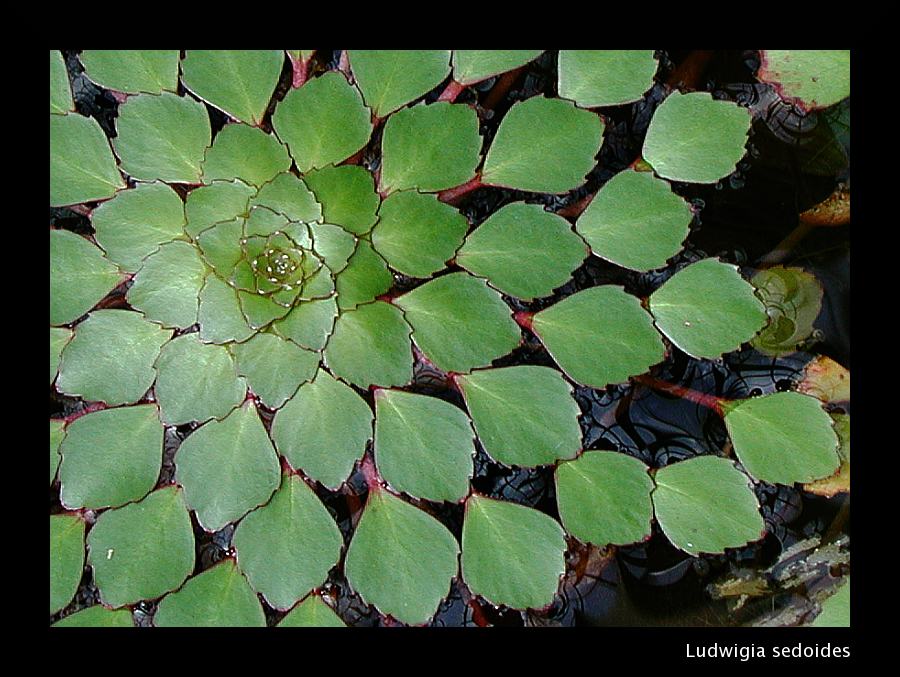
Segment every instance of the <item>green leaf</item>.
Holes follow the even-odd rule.
[[[653,514],[651,495],[654,485],[648,473],[648,467],[638,459],[621,453],[601,451],[588,451],[576,460],[562,463],[557,467],[555,475],[558,507],[561,521],[567,531],[583,541],[603,547],[609,544],[628,544],[650,539]]]
[[[437,87],[450,73],[450,50],[350,50],[349,57],[353,74],[366,102],[376,117],[382,118]]]
[[[238,297],[242,312],[248,324],[255,329],[260,329],[278,319],[282,318],[290,312],[290,308],[277,303],[269,297],[260,296],[252,292],[238,291]]]
[[[195,543],[190,517],[180,488],[176,486],[167,486],[152,493],[140,502],[103,512],[88,535],[89,561],[93,568],[95,582],[99,590],[102,604],[117,608],[143,600],[152,600],[181,586],[194,569]]]
[[[457,574],[459,546],[450,532],[435,518],[383,490],[369,492],[366,505],[347,552],[345,563],[345,572],[350,585],[367,603],[372,604],[382,613],[406,624],[424,624],[436,613],[441,600],[448,595],[452,578]]]
[[[460,502],[469,493],[469,481],[473,475],[474,435],[468,416],[460,409],[437,398],[406,392],[380,389],[375,391],[375,463],[381,475],[396,491],[436,502]]]
[[[268,408],[277,409],[293,396],[301,384],[311,380],[315,374],[321,357],[318,353],[303,349],[287,340],[273,334],[259,333],[248,341],[234,346],[233,351],[239,375],[245,376],[251,389]]]
[[[764,537],[765,525],[759,511],[759,506],[748,477],[739,471],[731,460],[712,456],[701,456],[669,465],[659,470],[655,476],[656,489],[651,493],[658,523],[667,537],[674,546],[694,556],[704,553],[723,553],[726,548],[740,547],[751,541],[756,541]]]
[[[50,611],[51,615],[68,605],[74,596],[82,577],[84,560],[84,545],[85,523],[78,515],[50,515]]]
[[[202,181],[208,184],[217,179],[226,180],[237,178],[251,185],[260,186],[282,172],[286,172],[290,169],[291,161],[286,147],[282,145],[274,135],[269,134],[258,128],[239,123],[225,125],[216,135],[212,147],[208,149],[202,167]]]
[[[415,191],[406,191],[388,196],[381,204],[378,223],[372,232],[372,244],[394,270],[413,277],[425,278],[446,267],[446,262],[452,258],[462,243],[468,229],[468,221],[458,210],[438,200],[437,196],[421,194]]]
[[[315,251],[334,274],[338,274],[346,268],[350,258],[355,252],[357,244],[357,238],[339,226],[326,223],[320,224],[310,224]]]
[[[229,280],[232,272],[242,256],[241,241],[244,236],[244,219],[238,218],[232,220],[220,222],[196,235],[195,239],[203,259],[221,279]]]
[[[251,201],[251,206],[261,205],[285,216],[291,221],[308,223],[322,221],[322,207],[318,204],[316,197],[302,180],[289,173],[282,173],[261,187],[257,195]]]
[[[631,270],[646,271],[665,267],[667,261],[679,251],[688,235],[693,213],[690,204],[673,192],[668,182],[657,178],[650,173],[627,170],[616,175],[602,187],[576,222],[576,230],[585,238],[594,254]]]
[[[831,476],[838,468],[841,462],[837,452],[838,440],[832,420],[816,398],[794,392],[779,392],[768,395],[726,404],[725,423],[738,458],[749,474],[758,479],[775,484],[792,484],[796,482],[806,482]]]
[[[359,240],[356,251],[351,257],[346,268],[336,278],[337,299],[339,309],[343,311],[352,309],[359,305],[373,300],[378,296],[387,292],[393,284],[393,278],[383,258],[376,252],[367,240]]]
[[[126,185],[120,173],[106,136],[95,119],[73,114],[50,116],[50,207],[70,205],[109,198]]]
[[[52,385],[57,376],[62,352],[65,347],[71,339],[73,335],[73,331],[65,328],[50,327],[50,385]]]
[[[563,529],[555,520],[537,510],[513,503],[495,500],[474,493],[466,502],[462,534],[462,575],[470,590],[495,605],[505,605],[519,609],[546,607],[552,603],[565,569],[564,553],[566,549]]]
[[[346,159],[367,144],[372,132],[370,113],[359,91],[349,83],[341,72],[330,71],[308,81],[300,88],[292,89],[278,106],[273,116],[273,126],[279,137],[287,144],[299,170],[303,172],[337,163]]]
[[[210,121],[205,107],[192,99],[165,92],[159,95],[142,94],[132,97],[119,106],[119,116],[117,120],[117,137],[112,141],[124,171],[136,179],[146,181],[160,180],[179,183],[199,183],[206,149],[211,143]]]
[[[197,333],[190,333],[176,338],[166,344],[161,351],[155,365],[158,374],[155,392],[161,411],[161,418],[166,425],[179,425],[192,421],[205,421],[211,418],[223,418],[244,401],[247,386],[245,380],[238,376],[232,357],[224,347],[200,343]]]
[[[182,83],[200,98],[238,120],[259,126],[279,79],[284,63],[284,54],[282,50],[188,50],[182,62]]]
[[[49,442],[50,450],[50,477],[49,484],[52,485],[61,459],[59,453],[59,447],[65,435],[65,421],[50,419],[50,438]]]
[[[138,313],[125,310],[106,309],[93,312],[77,327],[73,338],[63,351],[57,387],[61,392],[93,401],[101,401],[113,406],[135,402],[142,398],[153,384],[155,377],[153,364],[171,333],[146,320]]]
[[[512,351],[521,341],[521,332],[511,317],[510,310],[497,292],[487,286],[484,280],[462,273],[453,273],[433,280],[397,298],[395,303],[403,309],[407,320],[413,328],[413,340],[431,361],[442,370],[463,373],[477,367],[488,365],[494,360]]]
[[[131,94],[142,92],[158,94],[165,90],[176,93],[178,84],[179,62],[179,50],[84,50],[79,57],[85,68],[85,74],[94,82],[105,88]]]
[[[95,605],[82,610],[68,616],[55,623],[50,627],[136,627],[130,609],[111,610],[99,604]]]
[[[102,251],[85,238],[66,230],[50,230],[50,325],[60,325],[72,323],[91,309],[121,282],[122,278],[116,267],[104,257]]]
[[[363,456],[367,443],[372,437],[372,412],[364,400],[350,387],[334,378],[324,370],[320,370],[312,382],[302,385],[294,396],[275,415],[271,428],[272,438],[279,453],[285,457],[292,467],[300,469],[309,477],[335,491],[349,477],[355,462]]]
[[[335,297],[308,301],[294,307],[292,311],[282,319],[273,323],[272,328],[275,333],[309,350],[321,351],[325,347],[332,332],[338,312]]]
[[[324,583],[330,569],[339,562],[343,541],[341,533],[330,514],[311,488],[299,477],[288,473],[283,476],[281,485],[268,504],[249,513],[240,523],[234,532],[233,543],[240,568],[246,575],[252,587],[264,596],[267,602],[276,609],[288,609],[313,589]]]
[[[253,590],[236,565],[234,559],[228,558],[191,579],[178,591],[169,595],[161,601],[153,621],[155,627],[265,627],[266,621],[263,609]]]
[[[149,319],[169,328],[187,328],[197,322],[198,306],[198,296],[203,285],[207,270],[196,249],[186,242],[177,241],[164,244],[146,259],[135,277],[126,297],[131,306],[140,311]]]
[[[347,627],[340,618],[322,599],[319,595],[312,594],[293,608],[277,625],[277,627]]]
[[[436,102],[429,105],[422,104],[401,110],[388,118],[384,128],[382,143],[383,164],[380,182],[382,192],[388,193],[411,188],[426,192],[434,192],[463,184],[475,176],[475,171],[481,160],[480,152],[482,140],[479,134],[479,119],[473,107],[445,102]]]
[[[828,477],[804,484],[804,491],[829,498],[841,493],[849,494],[851,486],[850,473],[850,414],[830,413],[839,442],[837,452],[840,459],[840,466],[837,472]]]
[[[110,200],[101,205],[91,213],[91,223],[95,230],[95,241],[105,250],[107,257],[126,272],[137,272],[144,258],[156,250],[158,246],[184,236],[185,218],[184,204],[178,194],[164,183],[141,184],[132,189],[120,191]]]
[[[558,89],[560,97],[573,100],[582,107],[589,108],[618,105],[640,100],[646,91],[651,88],[658,65],[653,50],[561,50],[559,54],[558,72]]]
[[[494,76],[520,67],[535,59],[542,54],[544,50],[453,50],[452,63],[454,81],[464,85],[471,85]]]
[[[820,613],[810,625],[810,627],[851,627],[850,576],[848,575],[842,585],[830,596],[822,602]]]
[[[411,329],[399,308],[382,301],[375,301],[344,312],[338,317],[331,337],[325,350],[325,360],[332,373],[352,384],[364,387],[374,384],[386,387],[405,385],[412,380],[413,357],[410,336]]]
[[[824,291],[816,277],[800,268],[777,266],[761,270],[754,275],[751,281],[765,305],[769,323],[750,343],[759,351],[772,356],[784,355],[795,351],[814,332],[814,324],[821,310]]]
[[[234,341],[241,342],[252,336],[255,332],[247,323],[243,315],[235,290],[214,275],[208,275],[200,292],[198,316],[200,341],[221,344]]]
[[[664,359],[665,347],[649,316],[637,298],[626,293],[621,287],[606,285],[591,288],[578,292],[533,316],[533,329],[556,362],[570,378],[580,384],[598,388],[626,381],[629,377],[643,373]]]
[[[559,99],[548,99],[541,95],[513,104],[502,120],[486,157],[481,183],[535,192],[562,194],[584,183],[585,177],[595,164],[595,158],[601,146],[604,124],[598,115],[576,107],[573,103]]]
[[[339,225],[349,232],[359,235],[369,232],[376,221],[380,199],[375,189],[375,183],[372,174],[364,168],[356,165],[343,165],[341,166],[327,166],[317,170],[312,170],[304,175],[304,180],[321,204],[324,221]]]
[[[228,221],[249,213],[249,202],[256,192],[254,188],[236,179],[232,181],[216,181],[209,185],[197,187],[189,193],[185,203],[185,212],[187,223],[184,230],[194,240],[203,231],[220,222]]]
[[[506,205],[487,218],[477,229],[470,233],[456,256],[456,263],[476,275],[487,278],[490,284],[506,294],[526,300],[550,295],[553,290],[567,282],[574,271],[588,255],[588,247],[573,231],[569,223],[561,217],[545,211],[540,205],[518,202]]]
[[[574,458],[581,449],[581,431],[578,421],[580,410],[573,397],[573,390],[557,371],[546,367],[524,365],[495,369],[476,370],[470,374],[456,377],[484,450],[495,460],[507,465],[532,467],[552,463],[559,459]]]
[[[774,83],[777,90],[783,98],[798,100],[805,110],[809,110],[828,107],[850,96],[850,50],[761,50],[761,65],[757,76],[760,81]]]
[[[733,172],[746,151],[745,146],[751,123],[750,111],[729,101],[715,100],[707,92],[694,92],[685,94],[675,91],[660,104],[651,120],[643,145],[643,157],[661,177],[672,180],[696,183],[715,183]]]
[[[682,351],[695,358],[717,358],[722,354],[738,349],[740,345],[751,340],[767,321],[764,304],[754,295],[754,288],[741,277],[737,267],[709,257],[694,263],[679,271],[649,297],[649,308],[660,330]]]
[[[280,483],[280,468],[277,456],[254,406],[249,402],[222,420],[214,420],[199,428],[183,441],[175,456],[177,481],[184,487],[186,503],[196,512],[198,523],[209,532],[218,530],[268,501]]]
[[[61,445],[62,462],[59,472],[61,486],[60,502],[68,509],[88,508],[94,510],[140,500],[154,488],[159,477],[162,464],[164,430],[155,403],[95,412],[80,417],[67,425],[65,439]]]
[[[75,110],[72,93],[64,58],[59,50],[50,50],[50,114],[64,114]]]

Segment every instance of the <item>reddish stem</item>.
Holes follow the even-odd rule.
[[[647,374],[634,377],[634,380],[656,390],[678,396],[705,407],[709,408],[722,418],[725,414],[723,405],[729,401],[726,399],[667,382]]]
[[[382,489],[381,479],[374,465],[373,457],[367,453],[364,457],[362,462],[360,465],[360,470],[366,482],[369,492],[376,492]]]
[[[533,332],[533,319],[534,313],[525,311],[518,311],[513,314],[513,318],[519,326]]]
[[[465,86],[451,79],[445,88],[439,96],[437,101],[445,101],[454,102],[459,95],[465,88]]]
[[[482,105],[483,108],[493,110],[496,106],[505,96],[517,79],[522,71],[523,67],[508,72],[502,75],[488,93]]]
[[[714,55],[714,50],[694,50],[672,71],[666,83],[672,87],[680,87],[688,89],[697,89],[703,75],[710,61]]]
[[[308,78],[308,70],[309,62],[305,61],[301,58],[294,58],[291,54],[289,56],[292,66],[293,75],[292,76],[292,88],[298,88],[306,82]]]
[[[590,193],[576,202],[570,204],[556,212],[556,214],[565,218],[573,219],[577,219],[583,212],[595,197],[596,193]]]
[[[359,165],[362,159],[364,153],[364,149],[360,149],[359,151],[345,160],[339,164],[339,166],[348,165]]]
[[[71,414],[69,416],[63,417],[66,426],[81,417],[90,413],[105,410],[110,406],[103,402],[90,402],[82,410]]]
[[[89,218],[93,210],[85,204],[77,204],[69,206],[70,210],[78,214]]]
[[[455,187],[442,191],[438,193],[438,199],[443,202],[455,205],[459,201],[467,194],[483,186],[480,174],[476,174],[474,178],[465,183]]]

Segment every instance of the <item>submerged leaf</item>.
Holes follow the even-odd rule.
[[[674,546],[694,556],[704,553],[722,553],[727,548],[735,548],[764,537],[765,524],[759,510],[759,506],[748,477],[739,471],[731,460],[712,456],[700,456],[684,461],[677,462],[660,469],[655,476],[656,487],[652,495],[657,520],[664,533]]]
[[[188,580],[182,588],[166,597],[160,602],[153,620],[155,627],[265,627],[266,623],[263,609],[253,590],[238,568],[234,559],[228,558]]]
[[[182,80],[185,86],[202,99],[237,119],[258,126],[262,119],[280,76],[284,61],[284,53],[280,50],[188,50],[182,62]]]
[[[466,501],[462,537],[462,575],[470,590],[495,605],[503,604],[518,609],[540,609],[552,603],[565,570],[564,554],[566,547],[563,528],[550,517],[532,508],[474,494]]]
[[[199,428],[183,441],[175,456],[177,481],[184,487],[186,503],[196,512],[198,523],[207,531],[215,531],[238,519],[251,510],[267,502],[279,485],[280,471],[277,455],[253,405],[249,402],[242,407],[233,411],[221,421],[214,420]]]
[[[770,322],[750,343],[766,355],[778,356],[794,352],[814,331],[814,323],[820,313],[824,291],[816,277],[800,268],[778,266],[758,271],[751,280],[766,307]]]
[[[487,185],[501,186],[528,191],[561,194],[578,187],[595,164],[594,159],[600,148],[604,124],[598,115],[576,107],[573,103],[559,99],[548,99],[541,95],[512,105],[502,120],[485,159],[482,182]]]
[[[732,173],[746,151],[745,146],[751,123],[750,111],[729,101],[715,100],[706,91],[683,94],[677,91],[670,94],[656,110],[648,128],[643,147],[643,157],[661,177],[672,180],[696,183],[714,183]]]
[[[181,586],[194,569],[195,543],[191,521],[179,486],[167,486],[152,493],[140,502],[102,512],[88,535],[89,559],[102,603],[110,607],[118,607],[144,600],[152,600]]]
[[[851,400],[850,371],[827,356],[821,355],[808,363],[804,368],[802,378],[797,385],[797,392],[813,396],[825,403],[834,402],[843,402]]]
[[[424,624],[437,612],[440,602],[450,592],[451,578],[457,574],[459,546],[445,526],[425,512],[382,490],[369,492],[366,505],[347,552],[345,563],[345,572],[350,585],[367,602],[377,607],[380,612],[407,624]]]

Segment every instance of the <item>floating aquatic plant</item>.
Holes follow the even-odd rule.
[[[265,625],[259,593],[273,609],[288,611],[280,626],[341,624],[321,593],[330,570],[340,566],[353,590],[384,614],[407,624],[427,624],[457,579],[490,604],[537,609],[551,605],[565,570],[567,538],[603,546],[648,539],[654,519],[674,546],[693,555],[740,547],[765,535],[753,482],[811,483],[833,475],[840,463],[837,437],[819,400],[796,392],[716,404],[733,442],[737,460],[705,456],[656,469],[622,453],[583,449],[575,387],[603,388],[645,375],[675,350],[713,360],[751,341],[772,343],[765,295],[733,264],[709,256],[680,269],[644,300],[613,284],[557,294],[590,255],[639,272],[662,268],[680,252],[695,212],[668,181],[708,183],[727,177],[744,155],[752,113],[740,105],[699,92],[669,94],[651,119],[642,155],[654,174],[627,169],[609,179],[574,223],[526,199],[512,200],[475,226],[454,204],[469,191],[492,186],[562,195],[583,186],[603,144],[605,121],[593,108],[635,102],[652,86],[659,59],[651,52],[562,52],[558,54],[559,97],[535,96],[511,105],[486,143],[478,108],[454,101],[468,86],[526,65],[542,51],[347,51],[330,71],[307,50],[81,52],[86,77],[121,96],[113,139],[75,107],[62,55],[50,52],[50,204],[89,212],[92,236],[50,230],[50,381],[57,392],[91,403],[81,416],[50,422],[50,482],[58,478],[63,514],[51,516],[51,615],[70,604],[86,561],[103,604],[67,617],[60,625],[128,625],[124,607],[158,600],[154,625]],[[555,468],[559,519],[533,507],[480,494],[472,488],[478,448],[498,466]],[[367,494],[357,523],[344,539],[321,493],[346,489],[356,468],[365,480]],[[235,527],[229,558],[196,574],[192,517],[207,533]],[[438,370],[460,397],[442,400],[415,387],[418,364]],[[532,336],[554,365],[497,365]],[[184,438],[174,455],[174,477],[160,481],[165,435],[177,429]],[[463,506],[462,531],[455,533],[435,515],[446,505]],[[116,289],[125,299],[112,309],[102,303]],[[279,85],[285,67],[293,72],[289,92]],[[541,310],[513,311],[538,298]],[[374,148],[380,152],[374,164],[359,159]],[[438,101],[422,97],[444,84]]]

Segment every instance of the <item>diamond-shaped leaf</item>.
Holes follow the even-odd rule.
[[[310,487],[297,475],[283,474],[281,486],[266,505],[249,513],[236,528],[233,539],[238,563],[253,588],[264,596],[268,603],[278,609],[287,609],[313,589],[323,584],[330,569],[338,562],[343,544],[341,533],[328,511]]]
[[[215,531],[239,519],[249,511],[267,502],[280,483],[280,469],[277,456],[255,408],[249,401],[242,407],[233,411],[223,420],[213,420],[198,429],[182,442],[175,456],[177,481],[184,487],[186,503],[196,512],[198,523],[208,531]]]
[[[302,469],[305,474],[331,489],[337,489],[349,476],[356,461],[361,458],[372,435],[373,414],[366,402],[350,387],[334,378],[324,370],[320,370],[312,382],[302,385],[294,396],[275,415],[271,429],[272,438],[279,453],[285,457],[292,467]]]
[[[280,50],[188,50],[182,62],[182,83],[199,97],[236,119],[257,126],[261,121],[277,84],[284,64],[284,53]]]
[[[118,607],[144,600],[154,599],[181,586],[194,569],[195,555],[195,542],[190,518],[184,502],[182,490],[176,486],[167,486],[154,492],[138,503],[132,503],[120,508],[104,511],[88,534],[89,559],[102,603],[107,606]]]
[[[456,377],[480,440],[486,452],[494,459],[506,465],[523,466],[535,466],[554,463],[558,459],[574,458],[581,448],[581,431],[578,421],[580,411],[573,397],[573,390],[556,370],[540,366],[523,365],[496,369],[484,369]]]
[[[276,627],[347,627],[340,618],[322,599],[319,595],[311,594],[296,606],[278,623]]]
[[[550,295],[554,289],[566,283],[571,277],[573,271],[582,263],[589,253],[586,244],[573,232],[569,223],[561,217],[546,211],[538,205],[519,202],[506,205],[492,214],[475,230],[466,237],[466,241],[456,256],[456,263],[478,276],[486,277],[492,286],[507,294],[526,300]]]
[[[266,623],[263,609],[253,590],[236,565],[234,559],[228,558],[191,579],[179,590],[165,597],[160,603],[153,620],[155,627],[265,627]]]
[[[466,497],[473,472],[474,434],[468,417],[462,410],[440,399],[402,391],[378,389],[375,393],[375,462],[383,478],[396,490],[416,497],[438,502],[442,501],[457,502]]]
[[[383,201],[379,210],[379,220],[371,234],[373,246],[385,259],[392,268],[406,275],[424,278],[444,268],[462,243],[468,228],[468,220],[454,208],[438,200],[436,196],[423,194],[415,191],[404,191],[389,196]]]
[[[519,345],[521,338],[520,330],[511,317],[510,310],[497,292],[489,288],[484,280],[462,273],[453,273],[433,280],[396,299],[396,304],[403,309],[407,320],[413,328],[413,340],[431,361],[443,370],[464,373],[474,368],[487,365],[495,359],[507,354]]]
[[[218,223],[232,220],[249,212],[249,202],[256,192],[254,188],[236,179],[232,181],[215,181],[209,185],[200,186],[192,190],[187,197],[184,208],[187,222],[184,230],[194,240],[200,233]]]
[[[125,310],[105,309],[92,312],[77,328],[72,340],[63,351],[57,385],[57,389],[68,394],[82,397],[87,400],[105,402],[111,406],[135,402],[142,398],[153,383],[156,376],[152,365],[172,333],[146,320],[139,313]]]
[[[135,277],[127,295],[128,302],[137,310],[141,311],[148,319],[170,328],[187,328],[197,322],[198,299],[207,271],[195,247],[183,241],[175,241],[164,244],[146,259]]]
[[[125,188],[125,183],[119,171],[107,138],[96,120],[76,114],[50,115],[50,206],[64,206],[112,197],[118,189]]]
[[[646,372],[649,367],[662,361],[665,354],[665,348],[659,334],[653,326],[652,319],[641,306],[640,301],[617,286],[605,285],[580,291],[534,315],[532,322],[533,330],[562,369],[576,382],[597,388],[626,381],[629,377]]]
[[[657,521],[668,539],[678,548],[694,556],[704,553],[722,553],[727,548],[739,547],[763,537],[765,526],[749,478],[738,470],[732,461],[721,457],[701,456],[671,464],[658,471],[654,477],[656,485],[652,497]]]
[[[337,302],[341,311],[355,308],[357,305],[366,303],[389,290],[393,283],[393,278],[384,260],[373,248],[367,240],[359,239],[355,253],[351,257],[346,268],[336,276]]]
[[[356,528],[345,559],[345,573],[350,584],[367,602],[376,606],[382,613],[408,624],[425,624],[436,612],[440,602],[450,591],[451,578],[457,574],[459,546],[446,527],[429,514],[382,490],[369,492],[365,509]]]
[[[159,477],[162,461],[164,429],[160,422],[157,406],[151,404],[94,412],[80,417],[67,425],[65,438],[60,449],[62,460],[59,472],[61,504],[70,509],[97,509],[120,505],[143,498],[153,489]]]
[[[604,125],[598,115],[576,107],[573,103],[559,99],[548,99],[542,96],[536,96],[512,106],[502,120],[485,159],[482,181],[486,185],[502,186],[527,191],[562,194],[584,183],[585,177],[595,164],[594,159],[600,148]]]
[[[349,55],[351,69],[366,102],[377,117],[384,117],[433,89],[443,81],[449,73],[451,52],[447,50],[350,50]]]
[[[359,235],[369,232],[376,221],[380,199],[375,189],[374,176],[364,168],[353,164],[340,166],[328,166],[306,173],[303,178],[322,207],[323,221],[339,225],[349,232]]]
[[[246,340],[256,332],[248,325],[241,310],[236,291],[230,286],[214,275],[208,275],[199,295],[199,307],[198,311],[199,333],[201,341],[221,344],[234,341],[238,342]]]
[[[308,223],[322,221],[322,208],[304,181],[290,173],[282,173],[261,187],[258,193],[250,202],[251,206],[261,205],[284,216],[291,221]]]
[[[282,172],[286,172],[290,169],[291,161],[286,147],[282,145],[274,135],[268,134],[261,129],[244,124],[237,123],[226,125],[217,133],[212,147],[208,149],[202,167],[203,172],[202,179],[204,183],[210,183],[215,180],[231,180],[236,178],[255,186],[260,186]]]
[[[566,548],[563,528],[550,517],[532,508],[474,494],[466,501],[462,537],[462,575],[471,591],[496,605],[504,604],[517,609],[540,609],[552,603],[565,569],[564,553]]]
[[[246,342],[235,345],[233,351],[238,373],[245,377],[250,387],[265,405],[273,409],[281,407],[296,391],[300,385],[312,379],[316,372],[320,359],[320,354],[302,348],[287,340],[270,333],[259,333]]]
[[[50,325],[70,324],[86,313],[123,280],[114,264],[104,257],[102,251],[86,239],[69,231],[61,230],[50,230]]]

